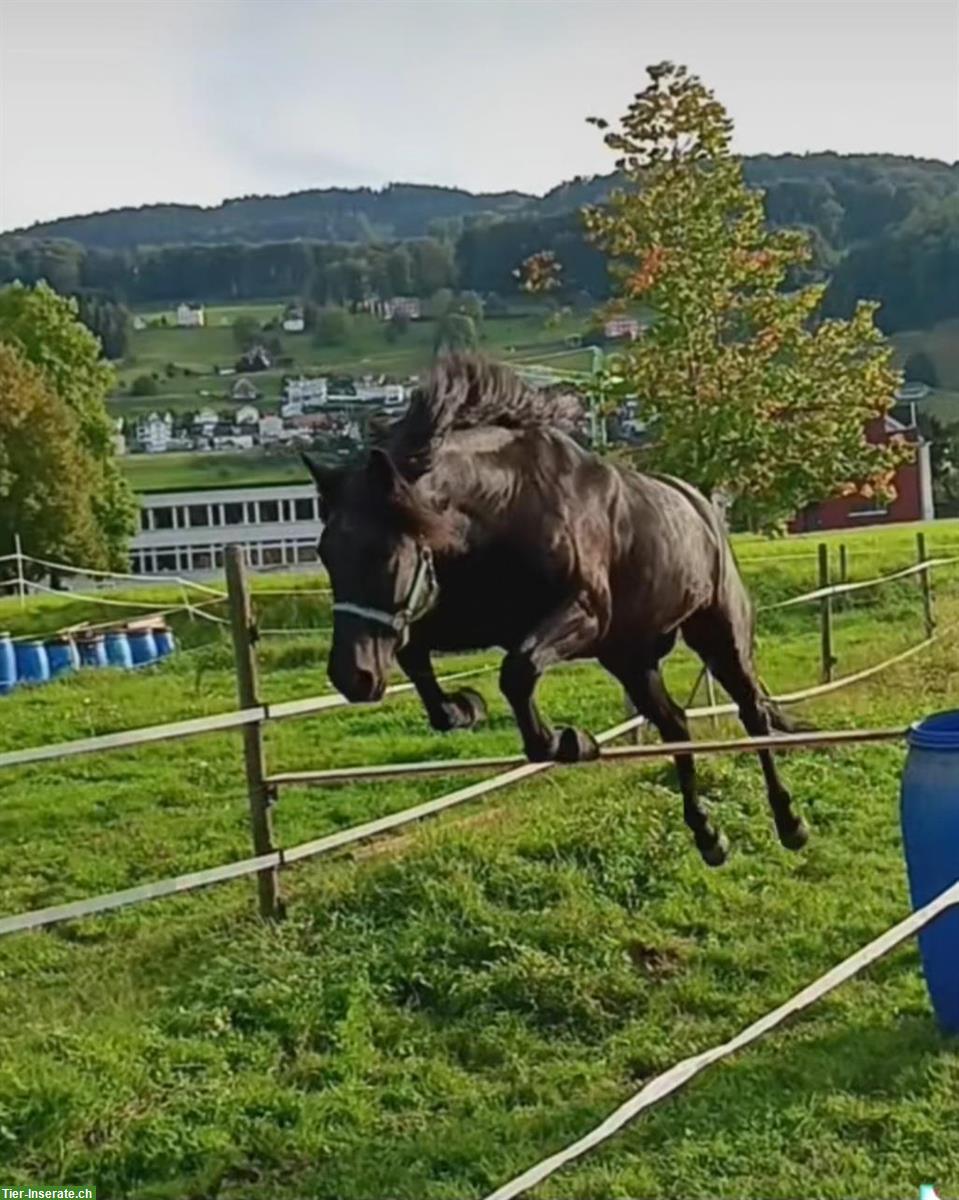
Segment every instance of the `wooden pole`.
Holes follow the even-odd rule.
[[[932,637],[936,626],[931,573],[928,568],[918,573],[922,591],[925,628],[927,637]],[[918,561],[923,564],[928,558],[924,532],[919,531],[916,535]]]
[[[705,671],[705,683],[708,707],[714,708],[717,704],[714,679],[708,669]],[[720,719],[717,714],[713,714],[710,719],[714,729],[719,729]]]
[[[846,543],[841,543],[839,547],[839,569],[840,583],[844,583],[848,582],[848,555]]]
[[[19,606],[22,611],[25,607],[26,593],[26,583],[24,569],[24,563],[21,540],[19,534],[14,534],[16,560],[17,564],[17,587],[19,599]]]
[[[825,683],[833,680],[833,668],[836,662],[833,653],[832,622],[832,596],[826,595],[820,599],[822,678]],[[824,589],[830,587],[829,549],[827,543],[820,543],[818,548],[819,586]]]
[[[251,600],[242,546],[231,545],[226,548],[225,564],[231,626],[236,666],[238,699],[241,710],[260,706],[254,627]],[[266,781],[266,771],[261,722],[254,722],[243,727],[244,753],[253,846],[257,856],[273,853],[276,849],[273,839],[271,805],[271,790]],[[277,867],[273,866],[257,873],[260,915],[267,919],[281,919],[283,914]]]

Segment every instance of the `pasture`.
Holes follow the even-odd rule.
[[[690,1053],[727,1038],[903,915],[908,905],[897,818],[901,745],[790,754],[782,770],[814,832],[807,850],[792,856],[775,842],[757,763],[741,757],[700,761],[702,787],[734,845],[727,867],[704,868],[683,824],[671,768],[662,764],[566,767],[383,842],[282,873],[290,916],[276,928],[256,920],[249,880],[0,941],[0,1160],[3,1182],[91,1182],[106,1197],[461,1200],[478,1197],[593,1126],[644,1080]],[[533,1194],[538,1197],[883,1198],[959,1181],[959,1048],[936,1033],[912,945],[879,964],[757,1047],[720,1066]],[[12,913],[247,856],[249,841],[240,739],[232,733],[0,772],[0,912]],[[91,673],[1,700],[0,751],[235,708],[231,650],[212,624],[178,618],[183,653],[148,673]],[[518,735],[491,673],[474,681],[490,704],[490,724],[473,734],[435,735],[411,696],[267,728],[267,757],[273,770],[514,752]],[[959,652],[955,634],[885,674],[800,707],[800,714],[830,728],[901,723],[955,703]],[[256,600],[262,626],[318,629],[261,642],[263,694],[270,702],[323,692],[328,602],[300,578],[259,580]],[[283,791],[274,819],[283,846],[441,795],[451,785],[438,777]],[[836,601],[835,645],[843,675],[897,652],[922,638],[921,594],[915,577]],[[818,682],[819,636],[814,606],[769,613],[760,618],[759,670],[774,692]],[[816,586],[816,541],[800,537],[776,544],[743,539],[737,552],[756,601],[766,604]],[[614,684],[587,664],[552,671],[541,688],[545,712],[598,730],[619,720],[623,702]],[[118,610],[60,598],[0,604],[0,624],[20,633],[115,617]],[[903,567],[915,559],[912,529],[845,535],[853,580]],[[954,566],[935,575],[937,616],[943,628],[959,619],[959,573]],[[685,701],[697,673],[690,657],[677,653],[667,673],[674,695]],[[926,530],[932,555],[959,551],[959,524],[940,522]],[[444,660],[444,671],[494,661],[489,654]],[[176,604],[180,593],[154,588],[134,598]]]
[[[279,302],[271,308],[261,305],[207,308],[205,328],[176,328],[173,313],[165,313],[172,325],[130,332],[130,356],[118,365],[119,388],[110,403],[113,415],[125,415],[161,407],[185,410],[213,401],[199,393],[211,391],[225,401],[235,378],[215,376],[214,366],[231,366],[240,355],[233,336],[232,323],[239,315],[249,315],[260,321],[281,315],[283,305]],[[427,369],[432,361],[435,323],[428,319],[415,322],[392,344],[387,341],[384,322],[360,313],[352,318],[348,337],[341,345],[315,346],[311,334],[278,334],[285,355],[292,360],[292,365],[273,371],[261,372],[251,377],[266,397],[268,407],[278,407],[282,375],[302,371],[322,373],[409,375]],[[567,334],[582,331],[586,317],[581,313],[547,324],[545,310],[531,306],[507,317],[487,318],[479,325],[480,349],[496,357],[512,357],[512,349],[522,355],[558,346]],[[134,397],[127,395],[131,381],[141,374],[157,373],[158,396]],[[177,369],[171,376],[165,374],[168,363]]]

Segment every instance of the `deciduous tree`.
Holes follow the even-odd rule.
[[[98,340],[78,319],[76,302],[58,295],[43,283],[31,289],[16,284],[0,291],[0,342],[8,343],[39,370],[48,388],[76,418],[71,427],[79,449],[85,453],[85,470],[92,496],[92,511],[98,533],[96,555],[78,561],[85,566],[124,569],[128,542],[136,526],[137,504],[116,460],[113,439],[113,426],[104,402],[115,381],[112,367],[101,358]]]
[[[14,551],[16,534],[20,536],[24,549],[35,556],[62,562],[103,563],[107,558],[93,490],[97,474],[81,438],[76,414],[57,396],[41,370],[29,362],[21,350],[6,341],[0,345],[0,555]]]
[[[870,446],[865,437],[867,422],[888,412],[899,378],[891,365],[891,350],[873,323],[874,305],[860,303],[849,320],[824,320],[818,315],[824,289],[819,284],[786,290],[787,272],[809,258],[808,236],[797,231],[767,229],[761,192],[746,187],[740,161],[731,154],[732,121],[713,93],[683,67],[665,63],[649,68],[649,85],[637,95],[616,129],[597,119],[626,183],[604,207],[585,210],[588,230],[610,259],[617,297],[621,305],[642,304],[654,317],[646,334],[614,359],[607,381],[612,397],[637,396],[654,441],[643,457],[656,469],[686,477],[708,495],[720,489],[732,498],[734,518],[757,528],[775,529],[803,507],[839,493],[889,496],[895,466],[908,452],[904,446]]]

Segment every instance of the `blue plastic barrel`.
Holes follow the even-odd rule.
[[[132,668],[135,662],[130,641],[126,632],[117,630],[106,632],[105,639],[106,658],[110,666],[126,669]]]
[[[108,661],[104,637],[100,634],[89,634],[78,637],[76,643],[80,660],[82,666],[98,668],[108,666]]]
[[[44,644],[38,640],[29,639],[15,642],[14,647],[18,682],[25,684],[41,684],[50,680],[50,669],[46,651]]]
[[[959,710],[936,714],[912,725],[908,737],[909,749],[901,785],[901,816],[911,899],[915,909],[924,906],[959,879]],[[947,910],[918,934],[923,968],[934,1011],[944,1032],[959,1033],[959,906]]]
[[[15,652],[8,632],[0,632],[0,696],[8,695],[15,687],[17,682],[17,673]]]
[[[78,670],[80,663],[78,651],[72,639],[66,635],[62,635],[49,639],[45,642],[51,680]]]
[[[128,634],[129,644],[132,653],[133,665],[137,667],[146,666],[156,661],[158,653],[153,631],[147,627],[140,629],[131,629]]]
[[[171,629],[167,625],[155,627],[153,633],[157,656],[160,659],[167,657],[174,653],[176,646],[174,635]]]

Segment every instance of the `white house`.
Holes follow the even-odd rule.
[[[258,425],[260,419],[260,415],[256,407],[252,405],[243,405],[235,413],[235,421],[237,425]]]
[[[284,390],[285,397],[289,401],[310,402],[315,405],[322,405],[326,403],[328,392],[327,378],[323,377],[311,378],[300,377],[295,379],[287,379]]]
[[[173,418],[170,412],[162,416],[155,412],[139,422],[136,433],[137,442],[146,453],[163,453],[167,451],[172,437]]]
[[[176,322],[178,327],[203,327],[205,323],[205,314],[203,306],[199,304],[180,303],[176,310]]]
[[[193,426],[205,436],[211,436],[219,420],[218,415],[214,409],[207,407],[200,410],[193,418]]]
[[[233,400],[240,401],[249,401],[257,399],[259,393],[254,383],[249,379],[245,377],[241,377],[235,381],[231,390],[231,396]]]
[[[381,310],[382,318],[387,321],[396,316],[404,316],[410,320],[419,320],[422,315],[422,304],[419,298],[398,296],[382,302]]]
[[[606,321],[603,328],[604,336],[609,339],[618,339],[627,338],[632,341],[636,340],[639,336],[642,328],[640,323],[636,318],[626,317],[616,317]]]
[[[267,415],[260,418],[258,424],[259,438],[262,445],[282,441],[284,433],[284,424],[282,418],[274,415]]]
[[[283,317],[282,324],[283,332],[292,333],[302,333],[305,328],[305,323],[303,311],[299,306],[289,306],[286,310]]]
[[[359,402],[378,402],[383,403],[385,407],[398,407],[403,405],[407,398],[406,390],[402,384],[379,384],[371,382],[360,382],[355,384],[355,399]]]

